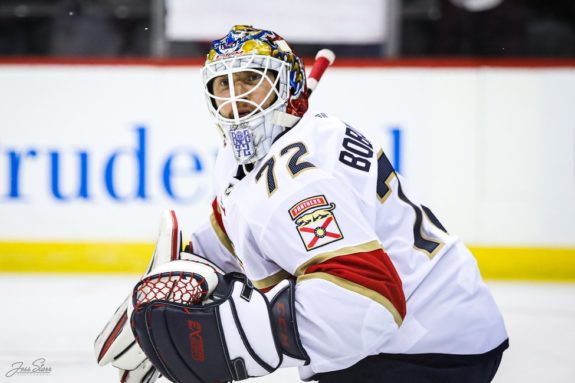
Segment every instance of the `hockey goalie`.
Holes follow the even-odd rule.
[[[119,368],[121,382],[153,382],[160,376],[177,383],[231,382],[270,374],[280,368],[298,366],[301,379],[324,382],[390,382],[485,383],[492,381],[509,342],[502,316],[480,274],[474,257],[459,239],[448,232],[431,210],[414,199],[406,179],[397,173],[378,144],[360,130],[323,111],[308,111],[309,96],[334,55],[322,53],[307,77],[302,61],[282,37],[271,31],[238,24],[224,38],[213,42],[202,71],[205,98],[223,139],[216,159],[213,188],[215,195],[211,217],[183,241],[174,211],[165,213],[150,267],[95,340],[97,363]],[[350,83],[341,96],[361,97]]]

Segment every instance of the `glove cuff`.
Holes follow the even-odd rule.
[[[283,360],[280,367],[289,367],[300,366],[309,364],[309,358],[302,344],[299,334],[297,323],[295,305],[295,280],[291,279],[285,279],[265,294],[269,300],[272,316],[272,326],[279,346],[284,356]]]

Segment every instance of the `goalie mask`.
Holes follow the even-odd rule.
[[[307,110],[307,92],[305,71],[301,60],[296,56],[283,38],[271,31],[256,29],[250,26],[237,25],[232,28],[226,37],[213,41],[202,72],[205,93],[209,110],[216,119],[226,142],[232,146],[235,158],[239,165],[243,165],[256,162],[267,154],[275,138],[287,128],[294,126]]]

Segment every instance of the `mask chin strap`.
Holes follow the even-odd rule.
[[[296,116],[280,111],[274,111],[273,113],[271,122],[276,125],[279,125],[287,128],[291,128],[297,124],[301,118],[301,117]]]

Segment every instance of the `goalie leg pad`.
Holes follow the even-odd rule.
[[[169,300],[157,300],[141,303],[136,302],[136,308],[132,315],[132,326],[141,347],[160,372],[175,382],[189,383],[239,380],[269,374],[279,367],[282,361],[282,354],[277,345],[273,334],[269,304],[265,295],[254,288],[244,275],[232,272],[221,279],[217,291],[227,291],[226,295],[215,301],[201,305],[194,305],[170,302]]]

